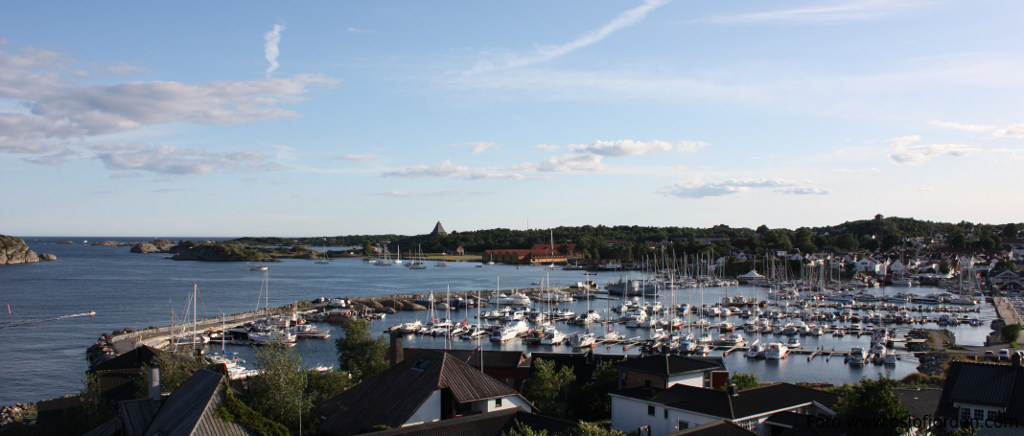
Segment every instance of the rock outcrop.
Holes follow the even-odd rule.
[[[199,243],[191,241],[181,241],[179,244],[172,247],[169,252],[174,254],[173,260],[223,261],[271,261],[270,257],[260,252],[254,248],[239,244],[210,242],[205,242]]]
[[[133,245],[130,251],[134,253],[169,253],[171,248],[176,244],[166,239],[157,239],[151,242],[140,242]]]
[[[42,260],[56,260],[56,256],[49,254],[43,254],[42,258],[29,248],[27,244],[22,239],[11,236],[0,235],[0,265],[6,265],[32,263]]]

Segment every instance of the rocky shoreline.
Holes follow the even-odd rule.
[[[56,261],[57,257],[52,254],[37,254],[29,248],[27,244],[22,239],[12,236],[0,235],[0,265],[13,265],[18,264],[33,263],[41,261]]]

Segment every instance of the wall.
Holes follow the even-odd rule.
[[[435,390],[431,395],[409,419],[402,427],[436,421],[440,420],[441,412],[441,390]]]

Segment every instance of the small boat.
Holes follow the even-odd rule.
[[[569,336],[570,345],[575,348],[581,348],[588,347],[592,345],[596,342],[596,335],[589,333],[577,333],[579,332],[573,334]]]
[[[789,339],[787,343],[787,347],[791,349],[794,349],[801,348],[802,345],[800,341],[799,337],[795,336]]]
[[[785,345],[779,342],[773,342],[775,343],[770,343],[764,353],[764,358],[767,360],[778,360],[785,359],[789,352],[789,348]]]
[[[848,364],[855,366],[863,366],[867,359],[867,352],[863,348],[859,347],[853,347],[850,352],[848,359]]]
[[[768,347],[763,344],[755,344],[746,351],[745,355],[747,358],[751,358],[755,359],[764,358],[764,354]]]

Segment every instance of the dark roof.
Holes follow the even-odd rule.
[[[814,416],[787,411],[783,411],[771,415],[764,423],[770,427],[769,433],[773,435],[784,436],[844,436],[849,434],[850,430],[842,426],[832,425],[823,425],[818,421],[816,416]]]
[[[208,435],[247,435],[251,434],[238,424],[224,421],[215,416],[215,407],[221,403],[222,399],[218,392],[224,377],[220,374],[206,369],[201,369],[167,397],[145,432],[146,436],[153,435],[169,436],[201,434]]]
[[[666,389],[658,389],[647,387],[639,387],[620,390],[613,394],[661,404],[673,408],[729,419],[738,419],[795,407],[812,402],[816,402],[830,409],[839,400],[835,394],[811,388],[803,387],[787,383],[777,383],[739,391],[736,396],[730,396],[727,392],[678,384]]]
[[[147,398],[125,401],[119,402],[119,413],[121,424],[124,429],[124,434],[128,436],[133,435],[143,435],[159,411],[161,402]]]
[[[521,424],[538,431],[546,430],[550,433],[560,433],[575,427],[575,423],[551,417],[525,412],[519,409],[509,409],[490,413],[480,414],[389,430],[374,433],[375,436],[411,435],[432,436],[499,436],[509,432]]]
[[[667,434],[666,436],[679,436],[683,435],[690,436],[748,436],[757,435],[757,433],[747,430],[729,421],[723,420],[716,422],[707,424],[680,431]]]
[[[932,388],[912,389],[897,388],[893,391],[899,395],[904,405],[910,412],[911,416],[921,418],[928,416],[935,416],[942,393],[941,389]]]
[[[449,392],[454,402],[461,403],[518,395],[512,388],[472,367],[447,353],[423,350],[413,358],[407,359],[316,406],[313,411],[325,418],[320,428],[322,433],[344,435],[351,434],[375,425],[386,425],[390,427],[397,427],[405,423],[436,390],[443,389]]]
[[[520,368],[527,359],[526,353],[519,351],[514,351],[486,350],[482,352],[479,350],[455,349],[428,349],[410,348],[406,347],[404,350],[404,359],[415,359],[415,354],[423,351],[444,352],[466,363],[475,368],[479,368],[481,357],[485,368]]]
[[[667,376],[724,369],[724,364],[720,358],[697,358],[667,354],[662,355],[653,355],[614,364],[617,369],[628,371],[638,372],[662,376]]]
[[[102,371],[111,370],[134,369],[141,368],[143,365],[154,366],[152,362],[158,356],[165,352],[163,351],[146,345],[142,345],[118,356],[102,362],[93,366],[89,371]]]
[[[1024,395],[1019,394],[1024,391],[1024,367],[999,364],[962,361],[951,361],[938,407],[938,413],[943,416],[954,416],[956,412],[954,402],[1006,407],[1006,417],[1024,419]]]

